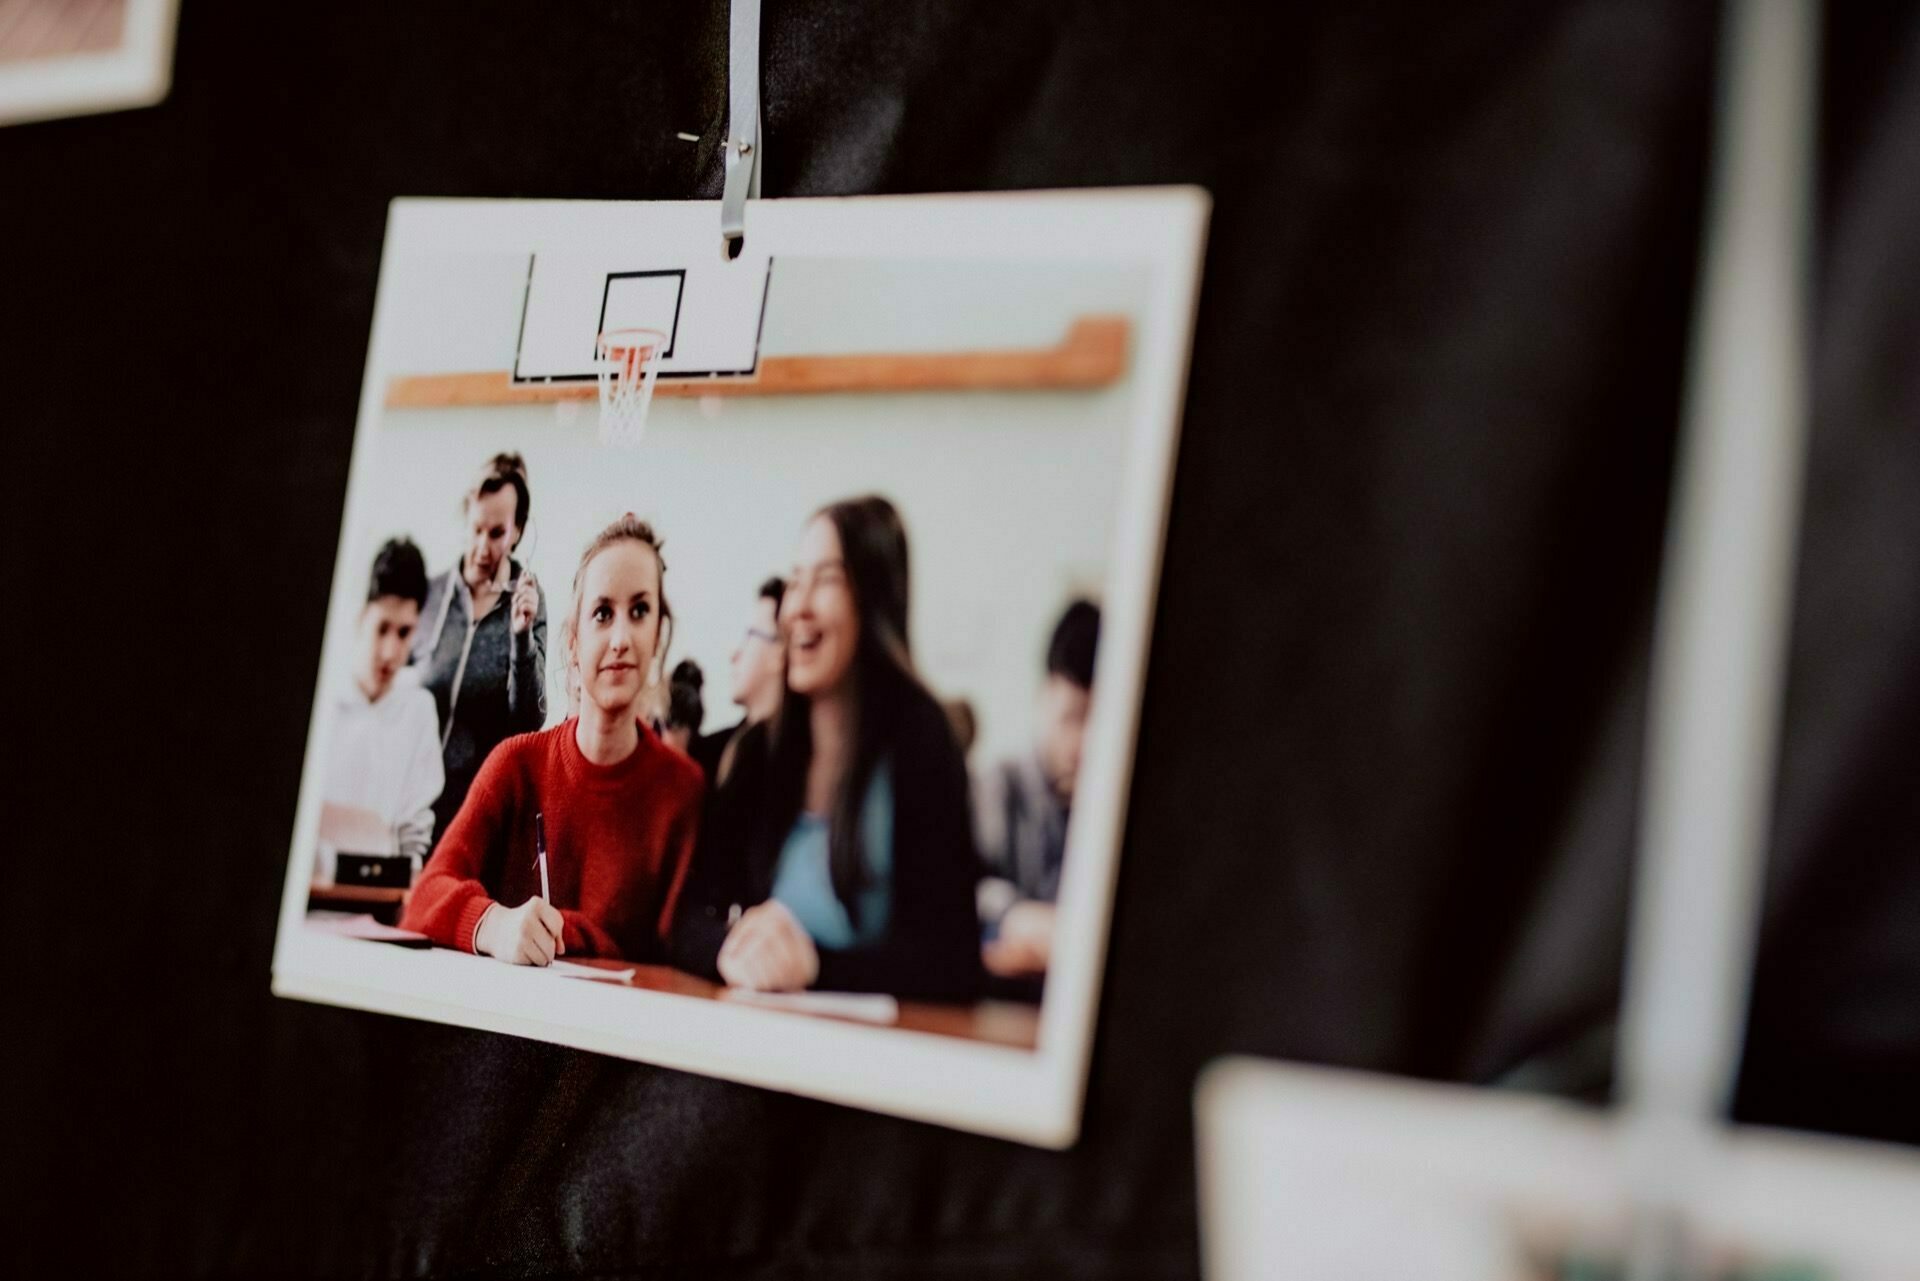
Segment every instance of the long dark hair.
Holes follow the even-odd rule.
[[[836,789],[829,821],[829,868],[834,891],[856,927],[859,922],[858,895],[870,879],[859,828],[864,799],[876,769],[892,745],[903,704],[913,698],[931,699],[914,669],[908,640],[909,566],[907,535],[897,510],[885,497],[867,496],[829,504],[814,515],[831,521],[837,532],[860,627],[850,674],[855,684],[854,747],[849,764]],[[810,700],[788,686],[770,728],[770,816],[776,832],[789,831],[803,808],[805,782],[812,753]]]

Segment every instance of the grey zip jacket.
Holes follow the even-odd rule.
[[[520,562],[509,559],[509,584],[482,619],[472,619],[472,596],[461,575],[459,564],[432,579],[409,661],[422,686],[432,694],[438,711],[445,783],[434,809],[434,843],[461,806],[479,769],[492,749],[511,735],[541,730],[546,720],[546,617],[544,591],[540,592],[533,621],[525,633],[515,636],[511,629],[511,596],[524,570]]]

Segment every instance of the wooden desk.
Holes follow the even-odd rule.
[[[1038,1006],[1018,1002],[989,1000],[966,1004],[900,1000],[898,1021],[891,1026],[933,1034],[1004,1045],[1031,1050],[1037,1046],[1039,1015]],[[609,959],[568,957],[574,964],[612,970],[633,969],[627,986],[704,999],[725,999],[726,987],[666,966],[646,965]],[[851,1022],[832,1015],[780,1010],[771,1012],[792,1016]]]
[[[1039,1006],[1016,1001],[985,1000],[968,1004],[899,1000],[897,1028],[1030,1050],[1038,1046]],[[609,970],[633,970],[625,986],[698,999],[726,1000],[727,987],[669,967],[602,958],[567,958],[573,964]],[[401,891],[337,886],[352,898],[342,897],[349,910],[367,911],[371,895],[389,895],[396,909]],[[828,1018],[845,1022],[866,1022],[810,1011],[768,1009],[769,1013],[787,1017]],[[318,886],[312,893],[312,908],[321,908]],[[595,982],[583,979],[556,979],[561,982]],[[599,986],[614,986],[602,980]]]

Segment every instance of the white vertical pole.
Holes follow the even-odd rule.
[[[1812,202],[1818,9],[1813,0],[1733,0],[1726,6],[1713,167],[1680,451],[1656,623],[1641,846],[1629,943],[1619,1069],[1630,1123],[1638,1132],[1644,1201],[1659,1202],[1661,1184],[1684,1178],[1689,1149],[1725,1115],[1737,1074],[1756,936],[1773,789],[1808,409],[1810,215]]]

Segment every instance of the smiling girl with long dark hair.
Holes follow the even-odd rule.
[[[881,497],[832,503],[809,520],[778,615],[788,660],[785,697],[774,719],[743,732],[728,781],[713,799],[688,898],[675,932],[675,957],[682,966],[734,985],[765,990],[823,989],[960,999],[976,994],[981,979],[974,898],[975,859],[964,762],[942,709],[913,671],[909,641],[909,565],[906,533],[895,508]]]

